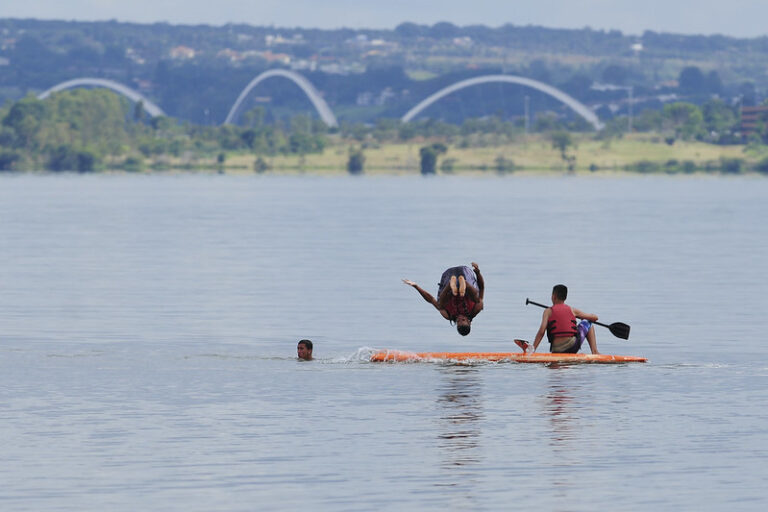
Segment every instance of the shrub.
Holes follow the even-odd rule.
[[[350,174],[360,174],[364,171],[365,155],[361,149],[350,151],[350,152],[347,164],[347,169]]]
[[[13,170],[15,165],[18,161],[20,159],[20,155],[17,153],[9,151],[0,153],[0,171],[6,171]]]
[[[743,164],[744,163],[743,159],[737,158],[733,158],[721,157],[721,169],[723,173],[730,174],[737,174],[741,173]]]
[[[123,169],[127,171],[133,172],[137,172],[143,170],[143,159],[135,156],[127,157],[123,163]]]
[[[756,171],[764,174],[768,174],[768,157],[766,157],[756,164],[755,169]]]
[[[436,167],[438,155],[443,154],[447,152],[447,147],[441,143],[437,143],[420,148],[420,167],[421,173],[425,175],[430,174],[434,174],[436,171]]]
[[[441,171],[446,172],[448,173],[453,172],[457,159],[453,158],[447,158],[445,159],[444,159],[440,166]]]
[[[53,150],[50,154],[46,169],[53,171],[69,171],[90,172],[94,170],[96,162],[96,157],[92,152],[85,150],[79,150],[67,145],[61,145]]]
[[[658,172],[660,167],[658,163],[647,160],[642,160],[628,166],[632,170],[642,173],[649,173]]]
[[[266,171],[270,168],[269,164],[260,156],[254,161],[254,171],[258,173],[262,173]]]
[[[495,159],[496,167],[497,172],[510,172],[514,171],[515,167],[514,161],[510,159],[504,158],[506,157],[500,155]]]

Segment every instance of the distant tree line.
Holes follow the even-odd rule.
[[[143,160],[168,157],[219,155],[227,151],[244,151],[262,155],[293,154],[299,155],[323,151],[327,142],[327,130],[324,124],[304,116],[292,117],[288,123],[264,124],[262,111],[256,110],[246,113],[246,126],[227,125],[215,127],[197,125],[166,117],[147,118],[140,104],[134,107],[112,91],[76,89],[57,93],[44,100],[28,97],[0,108],[0,170],[24,169],[71,170],[85,172],[92,171],[107,163],[121,162],[130,167],[141,167]]]
[[[92,171],[111,166],[133,170],[174,161],[177,166],[208,158],[223,166],[229,153],[243,153],[255,155],[254,170],[263,171],[269,168],[267,158],[278,155],[304,155],[323,152],[334,140],[351,144],[347,168],[352,174],[364,171],[366,149],[382,144],[398,143],[419,144],[421,169],[424,174],[434,173],[438,168],[449,171],[453,160],[445,156],[449,147],[496,147],[511,143],[524,135],[526,131],[546,134],[568,168],[574,168],[572,132],[594,133],[594,137],[605,139],[625,136],[629,127],[629,118],[619,117],[610,120],[602,131],[595,133],[590,125],[581,119],[567,121],[552,112],[539,114],[527,124],[521,118],[509,120],[494,116],[467,119],[459,125],[430,118],[403,124],[400,120],[382,118],[371,124],[342,122],[338,128],[330,129],[317,119],[304,115],[269,121],[264,107],[251,108],[241,116],[240,125],[209,126],[191,123],[168,117],[148,118],[141,103],[133,105],[119,95],[104,89],[76,89],[56,93],[44,100],[28,97],[0,107],[0,170]],[[700,105],[686,102],[668,103],[660,110],[645,109],[632,118],[632,131],[658,134],[660,140],[672,145],[679,140],[695,140],[715,144],[747,143],[761,146],[768,143],[768,116],[762,116],[746,141],[740,127],[739,107],[715,98]],[[496,162],[498,170],[512,170],[512,161],[501,160]]]
[[[716,144],[739,144],[751,142],[762,144],[768,143],[768,132],[765,128],[765,124],[759,125],[755,131],[750,134],[749,138],[741,131],[740,106],[729,104],[719,99],[711,99],[700,105],[684,102],[675,102],[664,105],[661,110],[645,109],[632,119],[632,130],[638,132],[653,132],[661,134],[669,145],[678,140],[696,140]],[[628,118],[624,116],[611,120],[603,131],[602,136],[623,135],[628,130]]]

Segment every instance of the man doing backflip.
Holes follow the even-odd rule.
[[[438,287],[437,300],[414,282],[403,278],[404,283],[415,288],[423,298],[437,309],[443,317],[452,323],[456,322],[457,330],[463,337],[470,333],[472,319],[483,309],[484,281],[477,264],[472,262],[472,269],[466,266],[460,266],[449,268],[443,273]]]

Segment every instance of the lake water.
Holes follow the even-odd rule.
[[[221,511],[280,510],[764,510],[768,504],[768,352],[763,304],[768,285],[768,180],[755,177],[545,176],[365,177],[169,175],[8,175],[0,177],[0,465],[0,510]],[[371,349],[516,351],[512,338],[533,338],[542,310],[525,304],[526,297],[547,303],[553,283],[567,283],[571,305],[632,326],[630,340],[620,340],[598,326],[598,347],[605,353],[647,356],[648,364],[601,366],[375,364],[365,361]],[[400,279],[411,278],[434,293],[443,268],[477,261],[486,279],[486,307],[465,339]],[[298,338],[314,340],[316,361],[299,363],[294,356]]]

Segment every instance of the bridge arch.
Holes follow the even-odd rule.
[[[48,97],[53,93],[68,89],[80,87],[97,87],[106,88],[124,96],[135,103],[142,102],[144,110],[152,117],[165,116],[165,113],[155,104],[138,92],[126,86],[112,80],[97,78],[79,78],[60,83],[38,95],[38,99],[42,100]]]
[[[442,89],[431,95],[409,110],[402,118],[402,122],[409,122],[420,113],[435,102],[452,93],[465,88],[486,83],[511,83],[526,86],[543,92],[555,98],[565,104],[586,120],[597,130],[601,130],[603,126],[596,114],[585,105],[566,93],[552,86],[533,79],[510,75],[486,75],[460,81]]]
[[[249,93],[261,82],[269,78],[277,76],[286,78],[292,81],[301,88],[310,100],[324,123],[330,127],[336,127],[338,124],[335,116],[319,92],[308,79],[296,72],[282,69],[274,69],[263,72],[253,79],[242,91],[230,110],[223,124],[232,124],[237,117],[239,110]]]

